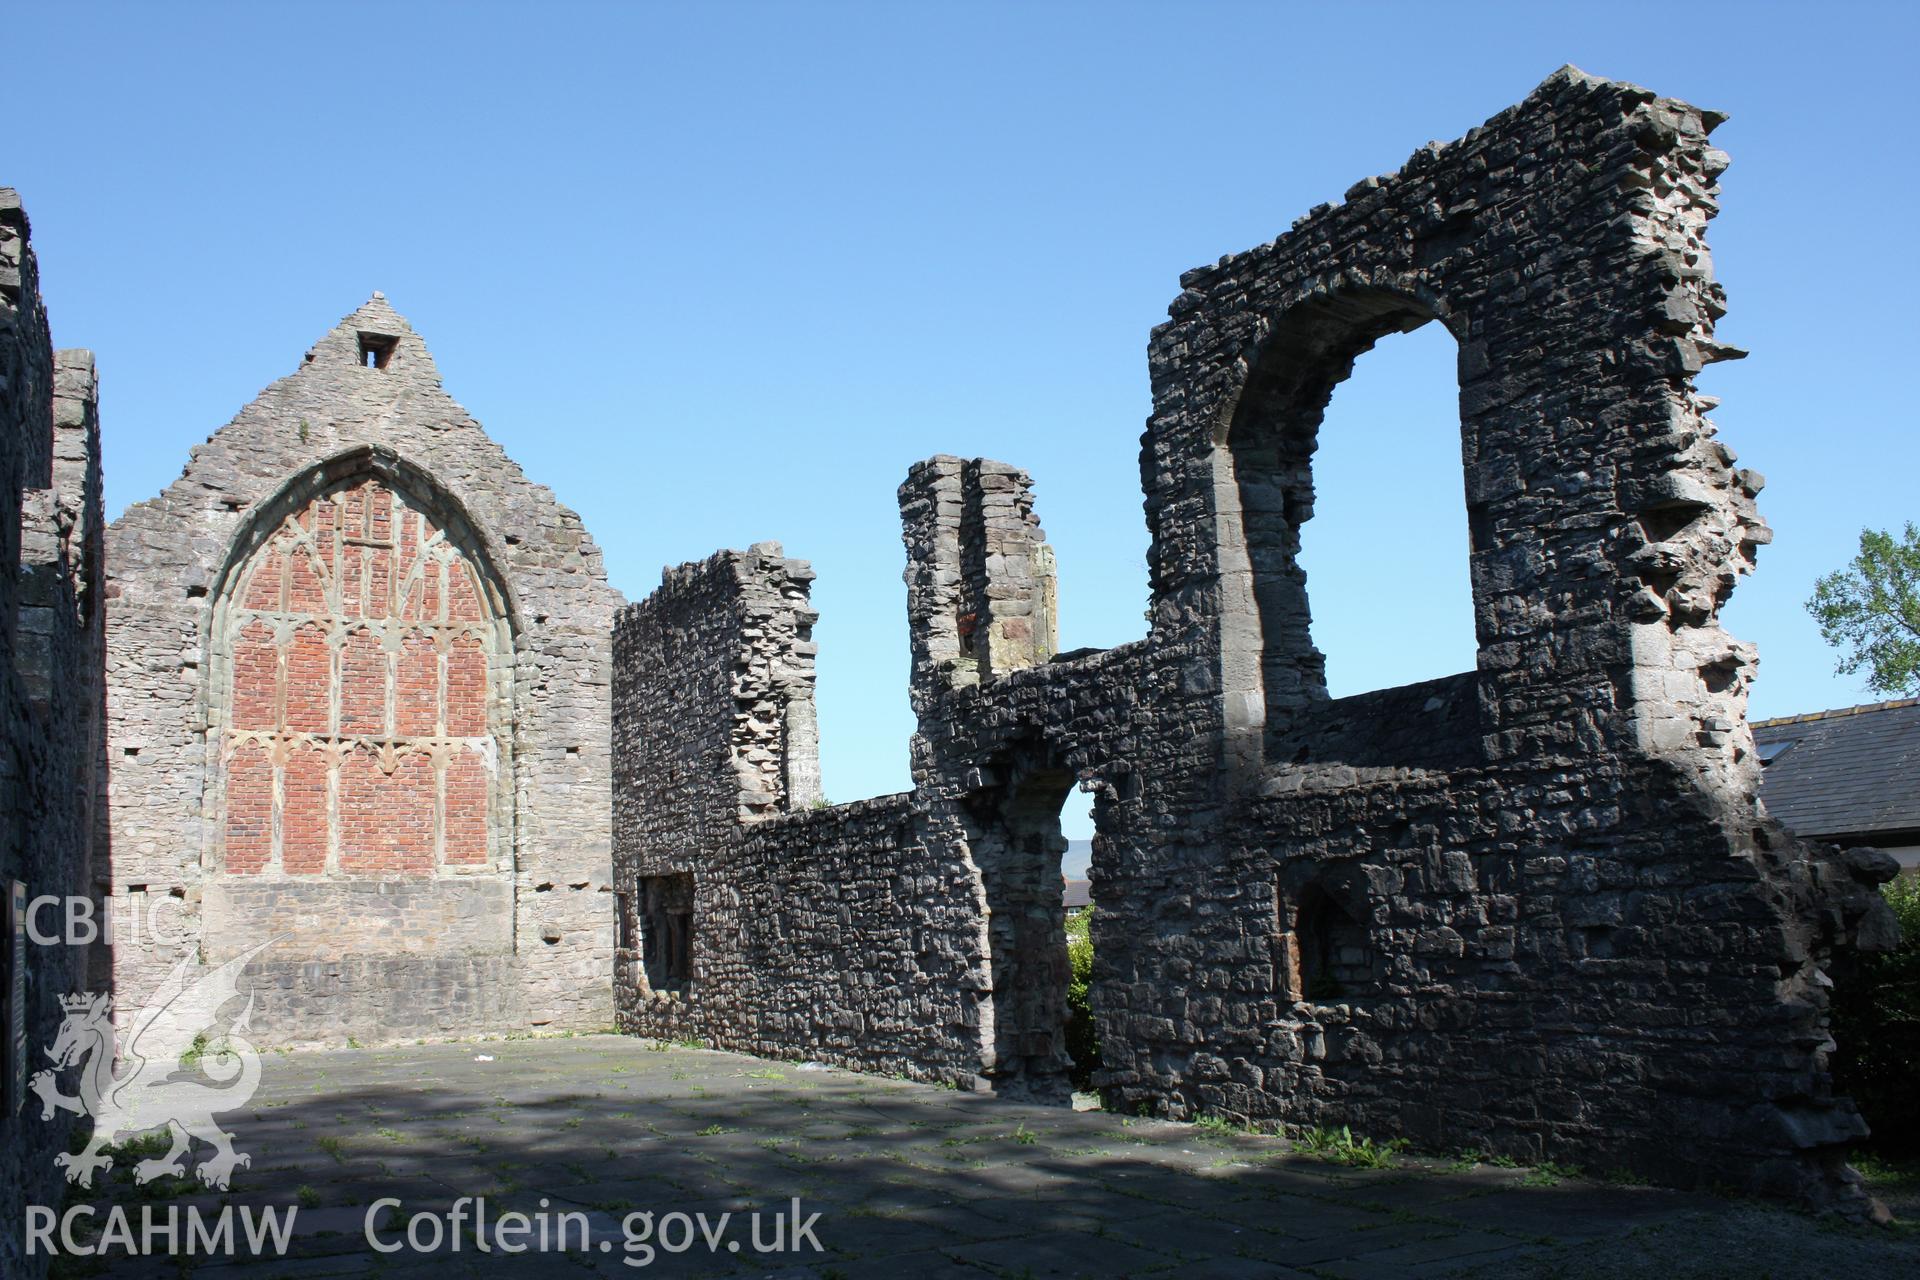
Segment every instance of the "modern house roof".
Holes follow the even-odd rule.
[[[1823,839],[1890,837],[1920,833],[1920,697],[1753,722],[1752,728],[1763,766],[1762,798],[1771,815],[1802,836]]]

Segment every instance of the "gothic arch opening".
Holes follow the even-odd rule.
[[[1327,691],[1334,698],[1453,675],[1475,666],[1475,638],[1458,410],[1457,345],[1441,324],[1429,323],[1407,333],[1388,334],[1355,363],[1353,375],[1335,389],[1320,426],[1313,458],[1314,515],[1301,530],[1300,564],[1309,584],[1312,635],[1325,660]]]
[[[1258,728],[1261,757],[1269,765],[1332,763],[1363,766],[1460,765],[1477,747],[1477,687],[1473,670],[1387,689],[1374,679],[1357,682],[1372,692],[1331,699],[1324,654],[1315,644],[1302,550],[1303,528],[1316,512],[1315,458],[1329,404],[1359,358],[1389,335],[1410,333],[1441,317],[1438,303],[1391,288],[1360,288],[1311,296],[1276,319],[1218,440],[1215,486],[1223,601],[1223,677],[1234,724],[1250,735]],[[1367,568],[1364,582],[1343,582],[1344,592],[1401,633],[1403,645],[1423,646],[1431,642],[1433,618],[1411,618],[1394,597],[1396,582]],[[1441,473],[1419,477],[1431,491],[1464,495],[1462,417],[1455,408],[1434,429],[1447,441]],[[1378,539],[1447,539],[1447,534],[1386,518],[1354,534]],[[1398,465],[1391,453],[1381,452],[1371,463],[1384,469]],[[1469,564],[1473,548],[1469,507]]]
[[[208,636],[209,871],[230,878],[414,881],[511,872],[514,865],[512,755],[514,629],[510,601],[465,513],[420,471],[385,451],[367,450],[329,462],[297,477],[260,509],[238,538],[214,600]]]
[[[985,1072],[999,1094],[1023,1100],[1067,1105],[1072,1101],[1074,1065],[1068,1047],[1070,965],[1062,861],[1068,847],[1059,818],[1076,776],[1036,743],[1018,747],[993,770],[997,784],[968,797],[968,845],[986,895],[986,926],[992,986],[980,1020],[990,1059]]]

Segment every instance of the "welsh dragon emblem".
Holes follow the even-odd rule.
[[[275,937],[194,978],[197,961],[190,955],[179,962],[126,1029],[124,1062],[117,1073],[111,995],[81,994],[61,997],[66,1016],[47,1054],[56,1064],[33,1075],[29,1085],[41,1099],[43,1120],[62,1110],[92,1117],[93,1127],[87,1146],[79,1153],[61,1153],[54,1158],[71,1184],[90,1188],[95,1172],[113,1163],[101,1149],[120,1138],[166,1127],[172,1144],[166,1155],[138,1162],[133,1174],[141,1185],[163,1175],[181,1175],[194,1138],[215,1148],[213,1156],[200,1164],[196,1174],[208,1187],[227,1190],[234,1168],[251,1163],[214,1119],[217,1113],[244,1106],[259,1087],[259,1052],[238,1033],[247,1029],[253,995],[226,1035],[198,1056],[197,1071],[216,1083],[204,1084],[181,1060],[218,1025],[221,1010],[239,995],[239,974]],[[78,1096],[60,1093],[57,1074],[74,1065],[80,1068]]]

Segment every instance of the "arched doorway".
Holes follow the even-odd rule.
[[[982,1031],[992,1059],[986,1074],[1002,1096],[1066,1105],[1072,1101],[1073,1065],[1067,1042],[1070,967],[1062,863],[1067,847],[1059,816],[1076,777],[1035,743],[1014,749],[993,772],[1001,781],[968,797],[968,843],[985,891],[992,984],[990,1000],[985,1003]]]

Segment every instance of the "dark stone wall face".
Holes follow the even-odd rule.
[[[90,352],[52,349],[25,213],[14,190],[0,187],[0,498],[0,628],[4,628],[6,661],[0,675],[0,896],[18,880],[32,897],[93,897],[89,861],[99,800],[103,686],[102,585],[102,500],[96,379]],[[28,1097],[0,1109],[0,1257],[0,1275],[29,1277],[44,1273],[45,1259],[20,1255],[26,1204],[59,1205],[64,1184],[52,1158],[67,1145],[70,1116],[42,1121],[38,1100]],[[92,947],[28,944],[25,975],[28,1077],[44,1063],[39,1051],[51,1043],[63,1017],[60,997],[87,988]],[[53,913],[42,913],[42,927],[53,927]]]
[[[369,1041],[539,1027],[589,1029],[610,1024],[610,629],[618,598],[578,517],[525,476],[444,388],[426,345],[379,294],[316,343],[296,372],[276,382],[193,453],[181,478],[157,498],[133,505],[108,533],[111,803],[110,882],[115,895],[176,900],[167,923],[208,963],[281,936],[256,962],[255,1037],[266,1043]],[[146,938],[116,949],[113,977],[124,1013],[174,965],[180,949]]]
[[[985,621],[1050,616],[1051,567],[1023,474],[1002,464],[939,457],[915,467],[901,491],[916,714],[911,795],[805,814],[761,780],[812,769],[812,742],[773,731],[810,692],[810,629],[793,562],[734,552],[680,571],[622,618],[616,639],[616,878],[673,870],[695,877],[694,976],[686,991],[654,995],[622,965],[615,992],[623,1027],[936,1077],[1022,1096],[1063,1099],[1057,806],[1072,783],[1095,793],[1093,1001],[1110,1104],[1298,1125],[1349,1124],[1361,1132],[1857,1206],[1861,1197],[1841,1153],[1863,1125],[1826,1076],[1825,971],[1840,951],[1887,938],[1878,862],[1796,842],[1760,811],[1744,702],[1754,653],[1721,630],[1717,611],[1769,535],[1753,504],[1763,482],[1717,440],[1692,375],[1734,352],[1712,336],[1724,303],[1703,238],[1727,158],[1708,143],[1714,114],[1566,68],[1465,139],[1421,149],[1398,174],[1363,181],[1271,243],[1189,273],[1148,351],[1155,407],[1141,446],[1153,596],[1146,639],[1095,655],[968,641]],[[1296,550],[1314,499],[1310,456],[1324,405],[1373,341],[1423,323],[1443,323],[1459,344],[1463,457],[1478,647],[1476,670],[1422,685],[1329,701]],[[911,1033],[891,1030],[905,992],[921,1004]]]

